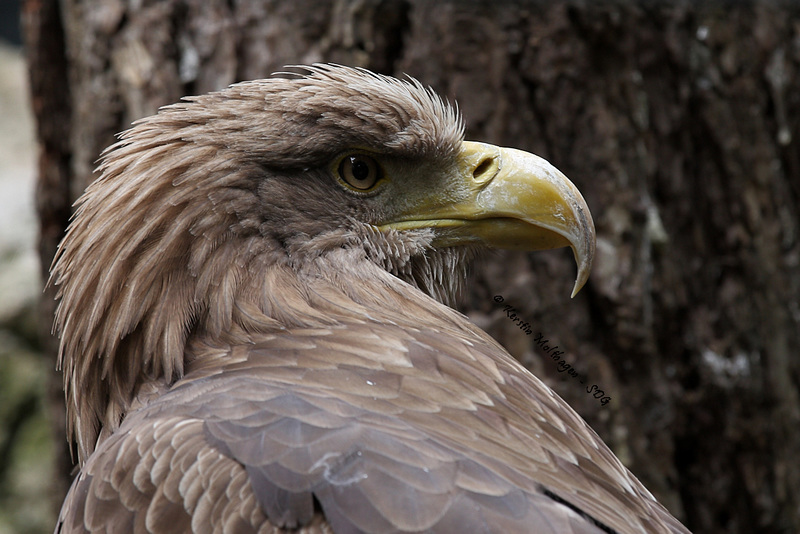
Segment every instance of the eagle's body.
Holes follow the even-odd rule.
[[[458,293],[468,259],[486,245],[538,248],[571,244],[585,278],[593,248],[593,229],[580,194],[550,166],[536,196],[555,214],[529,217],[516,199],[528,197],[514,168],[527,173],[541,163],[517,152],[464,142],[459,115],[423,87],[344,67],[317,66],[307,76],[247,83],[166,108],[135,126],[104,157],[100,178],[87,190],[57,258],[53,274],[62,291],[58,317],[70,420],[83,464],[63,508],[57,531],[160,532],[686,532],[611,453],[576,413],[467,318],[446,306]]]

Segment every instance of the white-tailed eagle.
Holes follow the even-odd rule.
[[[82,198],[54,262],[53,277],[61,298],[55,323],[60,334],[70,433],[77,443],[81,467],[63,507],[57,532],[207,533],[284,532],[323,533],[650,533],[687,532],[619,461],[583,420],[560,398],[464,316],[448,307],[463,286],[468,261],[488,246],[530,250],[572,246],[578,265],[577,291],[587,279],[594,251],[594,225],[582,195],[560,172],[536,155],[463,140],[463,123],[456,109],[414,80],[403,81],[359,69],[317,64],[298,75],[241,83],[215,93],[188,98],[138,122],[104,153],[97,178]]]

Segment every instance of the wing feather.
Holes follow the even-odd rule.
[[[82,522],[88,517],[112,518],[141,532],[155,533],[160,524],[183,525],[197,532],[280,532],[301,528],[341,532],[539,532],[544,533],[683,532],[580,418],[559,414],[572,413],[560,399],[489,339],[438,333],[434,328],[411,330],[385,324],[359,323],[347,326],[292,331],[262,336],[246,346],[193,346],[186,377],[164,395],[128,417],[118,432],[101,444],[76,482],[62,521],[62,532],[101,532],[106,527]],[[368,343],[375,343],[376,356],[365,362]],[[228,363],[213,372],[205,359]]]

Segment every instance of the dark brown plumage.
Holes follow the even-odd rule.
[[[534,249],[570,245],[579,263],[578,289],[586,279],[594,248],[594,230],[584,200],[563,175],[533,155],[464,141],[459,113],[415,81],[405,82],[346,67],[314,66],[305,75],[243,83],[217,93],[189,98],[139,122],[104,154],[97,181],[87,189],[54,263],[53,276],[61,299],[57,316],[71,435],[76,439],[82,467],[63,506],[58,532],[575,532],[686,532],[615,457],[576,413],[465,317],[444,305],[458,296],[469,260],[486,246]]]

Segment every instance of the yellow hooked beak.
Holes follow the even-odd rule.
[[[576,294],[588,279],[595,250],[595,229],[587,204],[578,189],[557,169],[541,157],[518,150],[473,142],[463,142],[461,152],[457,157],[455,175],[449,178],[445,190],[414,203],[413,208],[394,221],[379,226],[383,229],[403,230],[429,228],[435,231],[434,245],[441,247],[473,243],[498,248],[522,250],[541,250],[571,246],[578,268],[577,277],[572,296]]]

